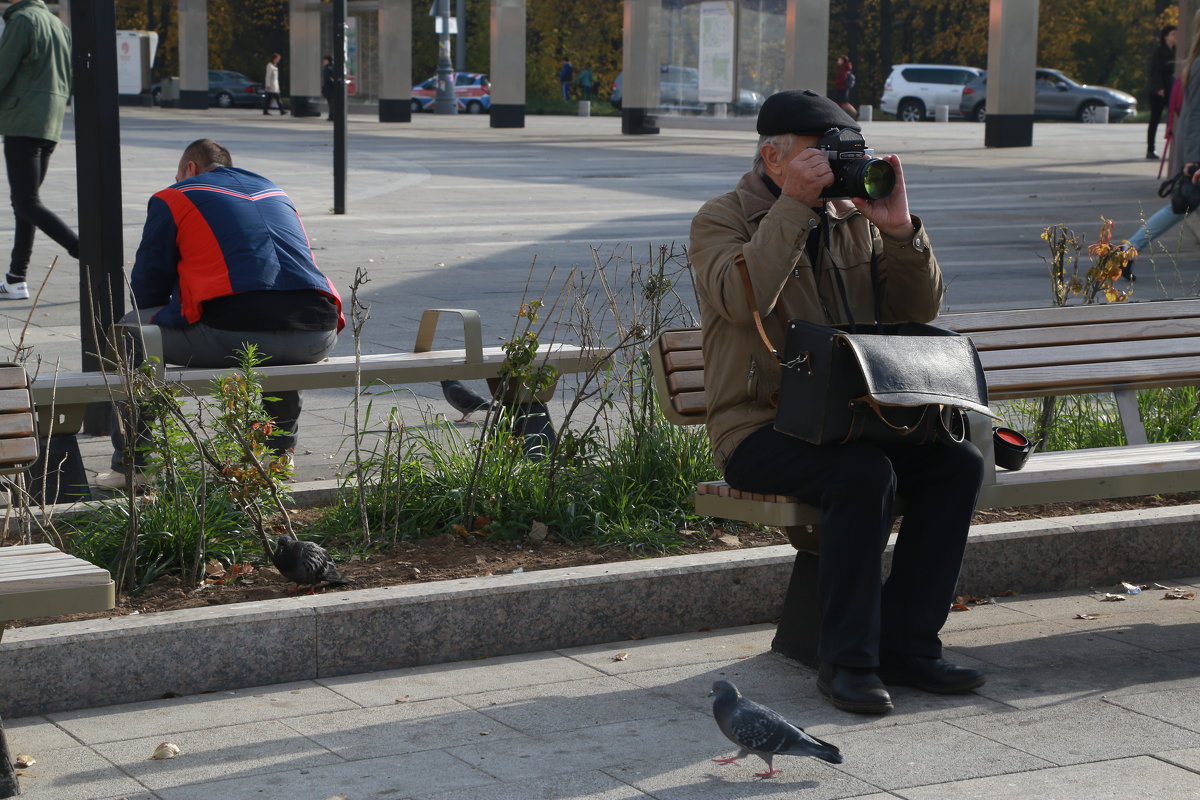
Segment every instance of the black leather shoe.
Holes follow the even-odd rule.
[[[1145,157],[1147,161],[1148,160],[1159,160],[1159,156],[1156,152],[1152,151],[1148,151]]]
[[[933,693],[950,694],[965,693],[985,684],[986,677],[981,671],[951,664],[942,659],[911,655],[894,654],[882,656],[878,675],[886,685],[910,686]]]
[[[890,696],[883,683],[873,670],[857,668],[842,667],[822,662],[819,669],[817,686],[820,693],[839,709],[853,713],[872,714],[883,714],[891,711],[894,707]]]

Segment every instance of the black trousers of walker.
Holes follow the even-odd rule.
[[[983,477],[982,456],[972,443],[888,446],[861,443],[814,446],[765,426],[740,443],[726,467],[726,481],[738,490],[791,495],[822,510],[818,588],[820,612],[819,660],[840,666],[877,668],[881,651],[935,657],[941,656],[940,632],[953,600],[966,540]],[[892,508],[897,494],[904,498],[905,510],[886,583],[881,580],[880,556],[893,524]]]
[[[62,220],[42,203],[39,190],[48,170],[51,157],[56,147],[56,142],[30,137],[4,136],[4,152],[12,206],[16,217],[9,273],[25,280],[33,249],[35,230],[40,229],[69,253],[74,259],[78,257],[79,244],[78,237]]]

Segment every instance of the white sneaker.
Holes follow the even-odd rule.
[[[5,281],[0,281],[0,300],[27,299],[30,297],[26,282],[12,283],[8,283]]]
[[[98,473],[90,484],[103,489],[126,491],[127,487],[127,478],[125,473],[121,471]],[[135,470],[133,477],[135,491],[145,488],[150,483],[150,476],[141,470]]]

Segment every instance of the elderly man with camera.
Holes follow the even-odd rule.
[[[758,116],[759,143],[752,171],[743,176],[733,191],[708,201],[692,220],[690,253],[701,312],[708,407],[707,425],[715,460],[731,486],[740,490],[793,496],[820,509],[818,690],[838,709],[879,715],[894,708],[887,686],[905,685],[936,693],[965,693],[985,683],[982,672],[945,662],[938,634],[948,614],[982,477],[981,453],[968,441],[938,440],[918,445],[865,442],[813,444],[775,430],[782,367],[772,351],[783,353],[789,319],[834,326],[851,322],[927,322],[937,315],[944,290],[942,276],[920,219],[910,214],[900,161],[894,154],[878,160],[866,149],[859,125],[834,102],[810,90],[790,90],[769,96]],[[880,555],[892,529],[896,497],[903,498],[903,517],[887,581],[881,581]]]

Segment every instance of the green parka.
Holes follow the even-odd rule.
[[[856,323],[874,321],[874,297],[870,277],[871,253],[876,252],[883,322],[928,322],[937,316],[944,291],[942,276],[920,220],[914,216],[915,236],[902,240],[880,235],[847,199],[826,203],[830,239],[815,270],[804,247],[809,235],[821,235],[820,215],[786,194],[776,199],[757,173],[744,174],[735,190],[705,203],[692,221],[690,251],[702,325],[708,431],[716,464],[722,471],[737,446],[752,432],[774,421],[776,412],[772,400],[780,385],[780,367],[757,333],[736,264],[737,257],[744,257],[765,329],[775,348],[784,352],[784,321],[795,317],[826,325],[847,322],[832,270],[841,270]]]
[[[23,0],[9,7],[3,14],[5,29],[0,41],[0,134],[43,139],[56,142],[60,140],[66,104],[72,89],[72,53],[70,30],[46,6],[42,0]]]

